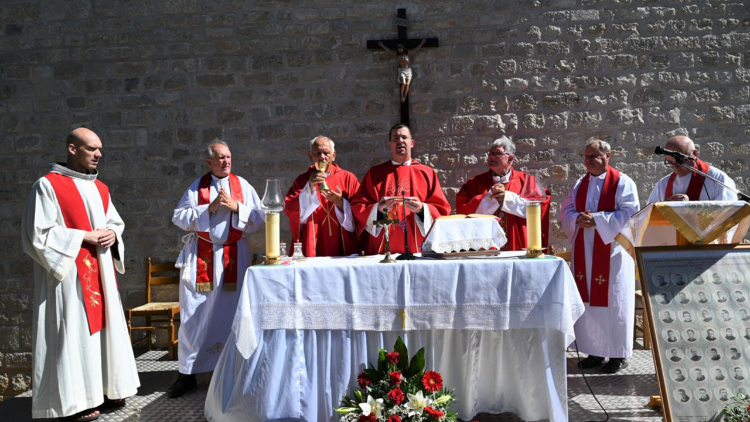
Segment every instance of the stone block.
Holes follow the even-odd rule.
[[[514,57],[531,57],[534,52],[534,45],[529,43],[517,43],[513,44],[509,44],[508,51],[509,56]]]
[[[241,122],[245,116],[245,112],[243,110],[236,108],[230,108],[226,107],[224,108],[220,108],[217,112],[217,118],[219,124],[228,124]]]
[[[617,127],[627,128],[640,127],[644,124],[643,117],[643,113],[641,109],[629,109],[625,108],[623,109],[613,110],[607,113],[607,123],[611,124]]]
[[[504,89],[507,91],[520,91],[524,90],[528,88],[528,80],[521,78],[512,78],[504,80]]]
[[[533,95],[526,94],[521,94],[521,95],[514,97],[511,102],[510,108],[515,111],[531,111],[537,109],[537,102]]]
[[[665,97],[664,91],[662,90],[650,88],[643,88],[636,91],[633,97],[633,105],[656,105],[664,101]]]
[[[589,130],[598,128],[601,123],[602,119],[601,114],[597,112],[590,112],[587,111],[583,112],[571,112],[569,119],[571,126],[576,129]]]
[[[565,55],[569,54],[570,50],[568,43],[560,41],[556,41],[554,42],[537,42],[536,45],[537,53],[541,56],[552,56]]]
[[[552,95],[545,95],[542,99],[542,103],[546,108],[555,109],[570,109],[577,108],[581,102],[580,97],[577,93],[573,92],[568,92]]]
[[[195,83],[197,87],[202,88],[217,88],[235,86],[236,82],[235,75],[233,74],[199,74],[195,76]]]
[[[723,107],[717,106],[713,106],[708,108],[708,122],[715,124],[728,123],[732,123],[735,119],[734,107],[730,106]]]

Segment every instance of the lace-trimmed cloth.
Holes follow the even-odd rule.
[[[499,250],[508,242],[505,233],[495,218],[465,218],[461,219],[437,219],[422,246],[423,250],[432,251],[438,253],[447,253],[474,250],[488,250],[494,248]]]

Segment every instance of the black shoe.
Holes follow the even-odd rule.
[[[601,372],[605,373],[614,374],[623,369],[627,368],[628,366],[626,359],[622,358],[610,358],[608,362],[601,367]]]
[[[582,360],[578,362],[578,367],[583,369],[587,369],[600,366],[604,363],[604,358],[592,355],[591,355]]]
[[[178,378],[172,386],[170,386],[167,392],[167,396],[170,398],[176,398],[181,396],[197,387],[197,383],[196,378],[194,374],[179,374]]]

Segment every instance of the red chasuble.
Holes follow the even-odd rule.
[[[196,291],[203,292],[213,290],[214,268],[213,255],[213,245],[210,241],[210,234],[206,232],[197,232],[198,239],[197,258]],[[238,248],[236,242],[242,238],[242,232],[231,226],[229,233],[223,247],[223,282],[224,290],[235,291],[237,283],[237,260]],[[198,205],[210,204],[211,173],[207,173],[200,179],[198,193]],[[230,173],[229,182],[232,199],[240,203],[244,202],[241,184],[237,176]]]
[[[292,243],[301,242],[303,247],[303,252],[306,257],[327,256],[344,256],[359,253],[359,247],[358,236],[356,232],[349,232],[342,228],[335,211],[335,205],[325,199],[319,191],[315,191],[321,205],[314,211],[305,224],[300,223],[300,212],[299,195],[308,183],[314,169],[312,165],[308,170],[296,178],[286,195],[284,211],[289,219],[292,236]],[[357,191],[359,187],[359,181],[352,173],[342,169],[337,164],[331,164],[326,182],[333,191],[341,190],[343,197],[351,203],[351,198]]]
[[[698,201],[705,182],[705,177],[696,173],[692,173],[688,188],[686,192],[690,201]],[[672,173],[667,183],[664,199],[667,199],[673,196],[673,184],[677,174]],[[707,174],[710,166],[705,162],[696,158],[696,163],[695,168],[702,172]]]
[[[366,246],[365,252],[369,255],[385,253],[384,230],[375,238],[365,231],[372,208],[384,196],[401,196],[401,192],[405,190],[405,196],[417,197],[430,210],[432,217],[436,218],[450,214],[451,208],[438,181],[436,172],[431,168],[421,164],[413,164],[409,166],[394,165],[390,160],[382,164],[372,167],[365,176],[358,191],[351,201],[352,210],[359,232],[363,234],[363,242]],[[399,203],[389,211],[388,218],[402,221],[406,220],[406,225],[409,235],[409,248],[411,252],[419,252],[421,244],[424,239],[415,222],[416,215]],[[403,225],[390,225],[390,246],[391,252],[404,253],[404,238]]]
[[[95,334],[105,327],[104,300],[102,293],[102,281],[99,271],[97,246],[84,242],[75,260],[78,277],[84,298],[84,305],[91,334]],[[80,230],[88,232],[93,230],[89,218],[83,199],[74,182],[71,178],[58,173],[50,173],[45,176],[52,185],[67,228]],[[109,191],[107,186],[98,180],[95,180],[95,184],[100,194],[105,215],[109,204]]]
[[[494,183],[491,170],[474,177],[464,184],[456,197],[456,208],[458,214],[470,214],[475,213],[482,200],[485,200],[485,196]],[[497,213],[501,218],[501,224],[506,235],[508,241],[501,250],[514,251],[521,250],[527,246],[526,227],[526,219],[504,212],[499,208]],[[542,229],[542,247],[548,247],[549,231],[549,207],[551,196],[550,192],[546,191],[547,197],[541,205]],[[527,180],[527,173],[513,169],[510,180],[504,184],[507,191],[519,194]]]
[[[584,228],[579,227],[575,237],[573,270],[577,286],[583,302],[589,302],[591,306],[608,307],[609,278],[610,272],[611,244],[604,244],[599,234],[595,230],[594,239],[591,275],[593,279],[591,286],[590,301],[586,274]],[[616,211],[616,193],[620,175],[619,171],[610,166],[608,166],[598,204],[597,211]],[[590,173],[585,176],[580,184],[576,193],[576,211],[580,213],[586,211],[586,204],[589,182],[591,177]]]

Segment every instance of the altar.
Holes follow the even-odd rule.
[[[308,422],[337,420],[336,408],[343,396],[355,386],[357,376],[369,362],[377,362],[378,348],[390,349],[400,335],[411,352],[425,346],[427,368],[441,372],[446,387],[455,390],[457,402],[451,409],[466,420],[481,412],[512,412],[527,420],[567,421],[566,348],[574,339],[573,325],[585,310],[566,262],[558,258],[525,259],[496,257],[473,259],[404,261],[394,264],[378,264],[382,256],[341,258],[316,258],[286,266],[252,266],[246,273],[230,336],[223,348],[207,394],[205,414],[209,421],[262,421],[284,417],[304,417]]]

